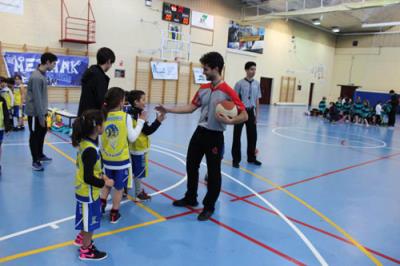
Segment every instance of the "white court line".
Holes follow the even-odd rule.
[[[20,231],[7,235],[0,237],[0,242],[13,238],[26,234],[45,228],[49,227],[50,228],[56,229],[57,228],[59,224],[75,219],[75,215],[71,215],[73,216],[66,217],[58,220],[52,221],[48,223],[33,227]],[[187,177],[188,176],[185,176],[176,183],[166,188],[154,193],[148,195],[153,196],[154,196],[171,190],[182,184],[182,183],[186,181]],[[183,162],[184,161],[180,158],[176,156],[166,152],[158,150],[154,150],[158,152],[166,155],[172,157],[181,162]],[[121,206],[122,205],[126,203],[131,201],[130,200],[126,200],[121,202]],[[111,208],[111,204],[108,204],[106,210],[110,210]]]
[[[302,139],[300,138],[293,137],[277,132],[277,130],[282,129],[292,129],[289,127],[278,127],[273,129],[272,128],[272,133],[281,137],[284,138],[296,141],[307,143],[322,145],[329,146],[346,148],[353,148],[370,149],[385,148],[386,146],[386,142],[376,139],[374,140],[377,140],[382,143],[381,145],[373,146],[359,146],[349,145],[333,144],[320,142]],[[316,135],[316,134],[310,132],[302,131],[300,132],[302,132]],[[318,136],[329,137],[328,135],[320,135]],[[373,139],[375,138],[368,137],[364,137],[367,138]],[[330,137],[334,138],[333,136]],[[294,131],[296,131],[295,128]]]
[[[26,142],[22,143],[14,142],[10,142],[12,143],[3,143],[2,146],[29,146],[29,143]],[[50,142],[46,144],[54,144],[52,145],[61,144],[71,144],[71,142],[59,141],[61,142]]]
[[[327,266],[328,264],[326,261],[315,247],[296,225],[295,225],[277,208],[271,203],[259,194],[254,190],[235,178],[226,173],[221,171],[222,174],[229,178],[229,179],[243,187],[253,194],[262,201],[279,215],[295,232],[306,245],[321,265]],[[179,155],[185,158],[187,157],[183,154],[157,145],[153,145],[153,146],[165,151]],[[205,162],[200,163],[204,166],[207,166]],[[185,164],[187,163],[182,161],[184,160],[179,160]]]

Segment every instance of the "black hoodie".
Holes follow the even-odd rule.
[[[91,109],[101,110],[104,102],[104,98],[106,93],[108,89],[110,79],[105,73],[99,65],[93,65],[86,70],[82,77],[81,82],[82,89],[81,94],[78,111],[78,117],[85,111]]]

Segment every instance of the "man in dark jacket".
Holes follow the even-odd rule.
[[[392,90],[388,93],[390,93],[390,101],[391,107],[392,107],[390,112],[388,116],[389,119],[388,124],[389,127],[394,127],[396,119],[397,110],[399,103],[399,96],[393,91],[395,90]]]
[[[113,51],[108,48],[104,47],[99,49],[96,56],[97,60],[97,64],[92,66],[86,70],[82,77],[81,84],[82,88],[79,106],[78,111],[78,117],[85,111],[91,109],[95,109],[100,110],[102,106],[104,101],[104,97],[108,89],[110,78],[105,74],[112,66],[115,61],[115,55]]]

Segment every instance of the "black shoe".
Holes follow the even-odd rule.
[[[209,220],[212,215],[213,215],[213,211],[208,210],[204,210],[199,214],[197,219],[200,221],[205,221]]]
[[[239,163],[233,162],[232,165],[232,167],[236,168],[240,168],[240,167]]]
[[[207,182],[208,182],[208,174],[206,174],[204,178],[204,181]]]
[[[198,202],[196,201],[188,201],[184,198],[182,198],[182,199],[174,201],[173,204],[173,206],[178,207],[184,207],[189,206],[194,207],[198,206]]]
[[[40,159],[41,162],[48,162],[52,161],[52,158],[50,158],[45,155],[43,155]]]
[[[257,166],[261,166],[263,164],[261,162],[255,159],[253,160],[248,160],[248,163],[253,164]]]
[[[36,162],[32,163],[32,169],[35,171],[43,171],[44,169],[41,163],[39,162]]]

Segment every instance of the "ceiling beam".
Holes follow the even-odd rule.
[[[245,22],[260,22],[278,18],[285,18],[302,16],[307,15],[314,15],[342,11],[350,11],[360,9],[382,7],[390,5],[399,4],[400,0],[373,0],[371,1],[363,1],[352,3],[345,3],[333,6],[326,6],[315,8],[311,8],[292,11],[272,13],[265,15],[244,17],[243,20]]]

